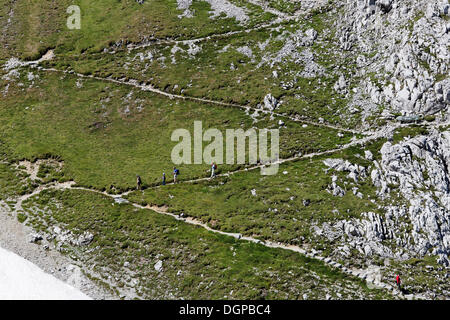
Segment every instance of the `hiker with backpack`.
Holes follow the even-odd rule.
[[[398,290],[401,291],[401,280],[399,275],[397,274],[396,278],[396,282]]]
[[[215,172],[217,169],[217,165],[213,162],[211,166],[211,178],[214,178],[216,176]]]
[[[137,190],[141,190],[142,180],[141,182],[141,178],[138,174],[137,177]]]
[[[177,183],[177,177],[180,173],[179,168],[178,170],[175,166],[173,171],[174,179],[174,183]]]
[[[163,171],[162,184],[162,185],[166,185],[166,177],[164,172]]]

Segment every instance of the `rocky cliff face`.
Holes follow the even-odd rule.
[[[423,257],[428,254],[438,257],[437,262],[446,267],[450,266],[448,257],[450,253],[450,135],[448,131],[441,132],[435,129],[427,136],[422,135],[407,139],[395,144],[387,141],[381,149],[381,161],[374,160],[372,165],[366,168],[338,159],[329,159],[324,162],[328,167],[338,172],[347,172],[349,181],[357,182],[368,178],[377,189],[377,202],[384,215],[371,212],[363,213],[359,219],[343,220],[331,225],[325,224],[315,232],[324,235],[331,240],[341,239],[343,246],[336,251],[345,256],[350,247],[367,256],[378,255],[382,257],[404,260],[414,257]],[[339,186],[337,177],[333,175],[330,187],[333,196],[342,196],[346,192]],[[370,178],[365,175],[370,170]],[[355,193],[359,190],[355,187]]]
[[[355,105],[362,105],[365,112],[377,110],[377,105],[383,105],[385,109],[379,110],[386,118],[395,114],[409,115],[414,114],[430,115],[444,110],[443,118],[447,117],[446,108],[450,102],[450,81],[448,77],[450,58],[449,47],[450,35],[449,4],[447,0],[349,0],[341,1],[340,16],[336,23],[336,32],[338,33],[339,45],[342,49],[357,53],[357,76],[362,76],[362,81],[352,98]],[[336,88],[345,87],[345,79],[343,75]]]
[[[450,178],[449,174],[450,156],[450,135],[449,131],[441,133],[435,130],[428,136],[420,136],[406,140],[394,145],[388,142],[381,149],[382,159],[380,163],[375,162],[371,177],[374,185],[378,187],[380,197],[382,198],[390,194],[393,188],[408,201],[406,207],[394,206],[387,208],[386,221],[398,221],[402,216],[406,216],[410,222],[411,231],[408,235],[408,238],[404,237],[404,247],[408,250],[422,256],[429,252],[439,256],[439,263],[449,267],[448,256],[450,252]],[[394,234],[399,234],[394,228]]]
[[[351,105],[362,111],[363,126],[370,127],[365,121],[369,116],[394,120],[414,120],[433,115],[428,134],[408,137],[394,144],[392,136],[387,135],[388,140],[379,151],[380,157],[374,160],[371,152],[366,151],[366,158],[373,163],[366,168],[340,159],[329,159],[323,162],[332,172],[348,172],[346,184],[351,180],[354,194],[363,197],[357,185],[358,180],[369,181],[376,189],[377,199],[371,200],[378,205],[381,213],[367,212],[357,219],[343,220],[333,224],[327,223],[315,228],[316,234],[324,235],[330,240],[340,239],[341,244],[335,251],[347,257],[351,248],[358,250],[362,255],[369,256],[375,255],[402,260],[429,255],[437,256],[437,262],[446,267],[450,267],[450,133],[444,129],[444,124],[449,120],[450,88],[449,70],[450,64],[450,6],[448,0],[405,1],[391,0],[337,1],[335,12],[341,16],[336,21],[336,40],[341,49],[355,53],[357,66],[355,74],[349,77],[360,80],[351,91],[348,87],[349,76],[343,73],[333,89],[350,97]],[[344,196],[347,189],[333,173],[328,191],[334,196]]]

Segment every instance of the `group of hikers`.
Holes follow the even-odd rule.
[[[178,168],[174,167],[173,168],[173,182],[176,183],[178,182],[178,176],[180,175],[180,171]],[[211,175],[210,177],[211,179],[216,177],[217,165],[214,161],[211,165]],[[138,174],[137,177],[137,190],[141,190],[142,188],[142,180],[140,176]],[[166,176],[165,172],[163,172],[162,179],[162,185],[166,185]]]

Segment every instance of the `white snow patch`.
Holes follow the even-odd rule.
[[[51,275],[46,273],[37,266],[32,263],[13,253],[0,247],[0,300],[90,300],[90,298],[78,290]]]

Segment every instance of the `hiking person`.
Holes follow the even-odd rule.
[[[141,188],[142,183],[141,178],[138,174],[137,177],[137,190],[140,190]]]
[[[396,282],[398,290],[401,291],[401,280],[399,275],[397,274],[396,278]]]
[[[214,178],[216,176],[215,172],[217,169],[217,165],[213,162],[211,166],[211,178]]]
[[[166,177],[164,172],[163,171],[162,185],[166,185]]]
[[[173,171],[174,179],[174,183],[177,183],[177,177],[180,173],[179,168],[178,170],[175,166]]]

